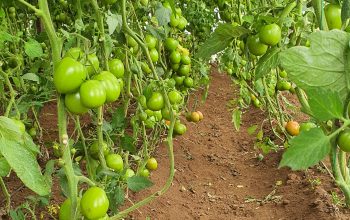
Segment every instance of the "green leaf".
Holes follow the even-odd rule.
[[[55,160],[49,160],[46,165],[45,167],[45,171],[44,175],[46,182],[50,189],[52,186],[52,175],[55,170]]]
[[[3,116],[0,116],[0,154],[2,154],[8,163],[25,185],[30,189],[42,196],[49,194],[50,190],[43,175],[42,175],[40,167],[36,159],[35,154],[32,150],[35,150],[34,144],[27,134],[22,134],[17,124],[13,120]]]
[[[121,147],[125,150],[130,152],[131,153],[135,153],[136,149],[134,142],[135,142],[134,138],[132,136],[126,135],[121,138]]]
[[[341,12],[341,16],[342,22],[344,25],[350,17],[350,0],[343,0]]]
[[[8,41],[11,42],[14,40],[14,37],[10,34],[4,31],[0,31],[0,42]]]
[[[162,26],[166,25],[170,22],[171,10],[168,10],[170,9],[164,7],[161,3],[158,3],[157,6],[157,10],[156,8],[155,15],[156,17],[160,26]]]
[[[122,27],[122,16],[117,14],[114,14],[109,11],[108,12],[106,22],[108,26],[108,29],[109,35],[112,35],[115,31],[120,32]]]
[[[280,53],[280,61],[283,68],[288,72],[288,76],[296,85],[302,89],[307,90],[314,87],[321,87],[335,91],[341,94],[341,99],[345,100],[349,90],[347,87],[345,68],[346,63],[344,54],[346,53],[348,47],[348,43],[350,39],[350,35],[343,31],[333,30],[331,31],[319,31],[311,34],[310,37],[311,46],[310,48],[299,46],[291,48]]]
[[[297,137],[293,138],[290,142],[290,146],[283,155],[279,167],[287,166],[294,170],[303,170],[308,168],[316,164],[327,156],[330,150],[330,141],[328,137],[323,133],[322,129],[318,128],[312,128],[311,130],[300,133]]]
[[[166,39],[166,34],[164,30],[165,29],[156,28],[152,26],[148,25],[146,26],[146,30],[148,30],[153,36],[157,38],[157,39],[162,41]]]
[[[27,42],[26,42],[24,46],[25,52],[30,58],[34,58],[43,56],[43,50],[41,44],[35,40],[33,39],[31,39]]]
[[[264,55],[260,58],[257,64],[255,71],[255,80],[257,80],[261,78],[265,75],[271,72],[271,68],[272,69],[278,66],[279,64],[278,53],[279,55],[280,49],[277,47],[275,47],[270,50]]]
[[[142,190],[152,186],[153,184],[148,178],[140,176],[134,176],[127,179],[127,185],[129,189],[135,192],[138,192]]]
[[[114,113],[113,112],[112,118],[112,122],[111,124],[114,130],[115,129],[117,131],[122,131],[125,127],[126,123],[126,119],[124,115],[124,108],[122,107],[118,107]]]
[[[11,170],[11,168],[9,164],[8,163],[5,158],[0,156],[0,177],[4,177],[8,175]]]
[[[110,207],[113,212],[116,213],[118,212],[118,207],[124,203],[124,200],[125,196],[123,188],[122,188],[118,186],[117,187],[110,191],[109,192],[107,195],[110,203],[115,205]]]
[[[343,117],[343,113],[344,111],[343,107],[344,105],[341,99],[339,94],[337,92],[328,90],[321,87],[317,88],[314,88],[306,91],[310,108],[314,117],[319,120],[321,121],[325,121],[333,119],[339,119]]]
[[[344,55],[345,55],[345,75],[346,83],[345,81],[347,89],[350,91],[350,41],[349,43],[349,47]]]
[[[258,126],[256,125],[254,125],[250,127],[247,129],[248,134],[251,135],[257,130]]]
[[[250,32],[249,30],[243,27],[239,26],[234,27],[233,25],[229,24],[220,24],[211,36],[204,43],[199,49],[197,54],[197,58],[202,58],[205,60],[209,59],[211,56],[225,49],[230,43],[233,39],[234,38],[239,37]]]
[[[241,123],[241,117],[242,113],[239,109],[235,109],[232,114],[232,123],[233,123],[236,130],[237,131],[239,131]]]
[[[22,78],[22,79],[31,81],[35,82],[40,83],[40,79],[39,76],[34,73],[27,73],[23,75]]]

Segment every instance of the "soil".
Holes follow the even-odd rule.
[[[286,168],[278,169],[278,165],[283,151],[274,152],[264,156],[263,160],[258,160],[259,151],[255,147],[255,135],[249,135],[247,129],[253,125],[259,125],[266,117],[263,111],[253,107],[243,114],[241,130],[236,132],[231,121],[232,113],[228,103],[233,100],[238,92],[227,75],[213,72],[211,85],[206,102],[198,108],[204,115],[204,120],[198,123],[186,123],[188,130],[186,134],[174,140],[175,166],[176,172],[172,186],[166,193],[149,204],[132,213],[127,219],[148,219],[166,220],[191,219],[263,219],[289,220],[296,219],[350,219],[349,211],[336,204],[335,194],[342,198],[341,194],[331,180],[324,167],[318,166],[303,172],[293,172]],[[148,195],[160,189],[167,179],[169,172],[169,164],[166,146],[160,146],[155,153],[159,165],[158,170],[153,172],[151,176],[154,186],[137,194],[129,193],[129,198],[124,206],[127,207]],[[13,197],[11,206],[15,207],[23,202],[25,197],[30,195],[30,191],[21,185],[15,174],[5,180]],[[43,113],[42,120],[47,116],[43,123],[46,131],[45,136],[50,139],[57,137],[55,116],[50,113],[56,112],[52,104]],[[60,195],[57,183],[55,182],[53,192],[53,204],[59,204],[63,199]],[[3,198],[0,193],[0,207],[3,206]]]

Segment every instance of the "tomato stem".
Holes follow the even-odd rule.
[[[7,214],[10,210],[11,201],[11,197],[2,178],[0,175],[0,186],[3,193],[5,197],[6,204],[5,205],[6,209],[5,207],[5,211]]]

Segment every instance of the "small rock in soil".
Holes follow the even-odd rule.
[[[283,200],[282,204],[284,205],[288,205],[290,202],[291,201],[286,199],[284,200]]]

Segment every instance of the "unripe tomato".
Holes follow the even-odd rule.
[[[254,101],[253,99],[253,105],[258,108],[261,106],[260,100],[259,99],[255,99]]]
[[[172,51],[169,57],[171,63],[174,64],[179,64],[181,62],[181,58],[182,58],[180,53],[178,51],[174,50],[173,53]]]
[[[170,51],[172,51],[176,49],[179,45],[179,42],[173,38],[167,38],[165,41],[165,48]]]
[[[181,59],[182,64],[189,65],[191,63],[191,59],[189,55],[183,55],[182,54]]]
[[[152,157],[153,158],[149,158],[147,161],[146,168],[152,171],[157,169],[158,165],[158,164],[156,159]]]
[[[121,91],[120,85],[117,78],[111,73],[107,71],[102,71],[102,72],[95,76],[94,79],[100,81],[104,88],[106,93],[106,103],[115,102],[119,98]]]
[[[298,122],[294,121],[288,121],[285,126],[286,131],[292,136],[296,136],[299,135],[300,131],[300,127]]]
[[[259,39],[258,35],[254,35],[256,36],[252,36],[248,37],[247,44],[248,50],[249,48],[250,53],[256,56],[260,56],[266,53],[268,46],[264,44],[262,44],[259,40]]]
[[[197,111],[197,112],[199,115],[200,122],[202,120],[203,120],[204,117],[202,112],[201,111]]]
[[[157,39],[151,35],[149,34],[148,33],[145,37],[145,42],[148,48],[151,49],[155,48],[157,44]]]
[[[156,119],[156,121],[161,121],[162,117],[163,119],[162,112],[160,110],[158,111],[154,111],[154,116]]]
[[[345,152],[350,152],[350,130],[348,129],[347,129],[343,131],[338,135],[337,142],[337,143],[340,149]]]
[[[177,86],[179,86],[183,85],[183,84],[185,78],[185,76],[175,76],[173,77],[175,81]]]
[[[301,123],[300,126],[300,132],[304,131],[308,131],[312,128],[315,128],[316,126],[317,125],[311,122],[307,122],[305,123]]]
[[[163,118],[167,120],[170,120],[170,110],[168,108],[164,107],[161,111],[162,117]]]
[[[82,50],[80,49],[82,48],[76,47],[72,48],[70,48],[66,53],[64,57],[68,57],[72,58],[77,61],[83,58],[84,56],[84,54]]]
[[[279,76],[282,78],[286,78],[288,74],[287,73],[284,69],[283,71],[279,72]]]
[[[169,23],[171,27],[177,27],[179,25],[180,21],[180,17],[174,14],[173,13],[170,17],[170,21]]]
[[[175,8],[176,13],[179,17],[180,16],[182,15],[182,11],[181,8]]]
[[[119,172],[123,170],[123,161],[122,157],[118,154],[109,154],[108,156],[107,154],[106,160],[107,166],[112,169]]]
[[[181,65],[178,71],[178,73],[182,76],[188,76],[190,72],[191,66],[189,65]]]
[[[118,59],[113,59],[108,62],[109,70],[112,74],[118,78],[123,78],[124,76],[124,74],[125,70],[124,65],[122,61]]]
[[[191,121],[194,122],[199,122],[200,120],[200,114],[199,116],[198,112],[192,112],[191,115]]]
[[[325,6],[325,15],[327,23],[329,30],[336,29],[341,29],[342,25],[341,14],[341,8],[339,5],[335,4],[329,4]]]
[[[277,24],[273,23],[273,24],[266,25],[262,27],[259,33],[259,41],[264,44],[272,46],[278,44],[281,39],[281,30],[279,26]]]
[[[108,210],[109,206],[109,201],[105,192],[103,189],[95,186],[94,187],[90,187],[83,195],[80,202],[80,206],[82,214],[88,219],[92,220],[95,219],[101,218],[105,216]]]
[[[147,105],[147,100],[145,96],[144,95],[140,95],[142,96],[139,96],[138,101],[144,110],[146,110],[148,108]]]
[[[150,74],[152,71],[148,65],[147,63],[143,62],[141,62],[141,67],[142,71],[146,73],[146,74]]]
[[[99,158],[99,146],[98,141],[94,141],[92,145],[90,146],[89,151],[90,156],[94,159],[98,160]],[[102,146],[104,155],[105,157],[109,154],[109,150],[107,144],[104,142]]]
[[[65,105],[66,107],[69,111],[70,112],[74,114],[80,115],[85,113],[88,112],[89,109],[84,106],[81,102],[80,94],[79,92],[75,92],[75,93],[66,94],[65,97]]]
[[[174,126],[174,134],[179,135],[183,135],[187,130],[186,126],[183,124],[179,122],[176,122]]]
[[[70,57],[66,57],[61,60],[55,69],[53,78],[55,86],[58,92],[63,94],[70,93],[75,92],[73,91],[79,90],[78,89],[86,78],[87,74],[87,71],[85,67],[79,62]]]
[[[277,89],[280,91],[285,91],[290,89],[291,87],[291,83],[286,81],[278,81],[277,85]]]
[[[141,170],[140,172],[140,176],[147,177],[149,177],[150,173],[150,171],[149,170],[145,168],[146,169]]]
[[[172,70],[177,71],[179,69],[180,65],[179,63],[175,64],[172,64],[171,66]]]
[[[186,17],[185,19],[182,15],[179,20],[179,24],[177,26],[178,29],[183,30],[184,30],[187,25],[188,21],[187,23]]]
[[[192,78],[191,77],[187,77],[184,79],[184,83],[185,87],[190,88],[192,88],[194,84],[194,82]]]
[[[148,116],[146,112],[143,112],[139,113],[139,119],[142,121],[146,121],[148,117]]]
[[[149,51],[152,62],[154,62],[154,63],[158,61],[159,57],[159,55],[158,51],[154,48],[153,48]]]
[[[147,101],[147,105],[148,109],[149,109],[153,111],[157,111],[161,110],[164,106],[164,100],[163,95],[159,92],[153,92],[151,96]]]
[[[143,6],[147,6],[148,4],[148,0],[140,0],[141,5]]]
[[[99,68],[99,61],[97,56],[95,55],[97,54],[89,54],[88,56],[88,60],[85,65],[88,73],[90,75],[94,74]]]
[[[70,220],[71,218],[71,201],[69,198],[65,200],[62,204],[59,211],[59,220]]]
[[[96,108],[101,106],[105,103],[106,99],[106,93],[105,89],[103,85],[100,81],[96,80],[88,80],[81,85],[80,89],[80,93],[81,101],[84,106],[88,108]]]
[[[134,40],[135,39],[130,36],[131,35],[126,35],[128,36],[126,37],[128,46],[133,47],[139,46],[138,45],[138,43]]]
[[[178,104],[182,102],[182,95],[176,90],[172,90],[174,91],[170,91],[168,94],[169,100],[171,104]]]
[[[127,168],[124,175],[124,179],[126,180],[131,177],[135,175],[135,173],[132,169],[128,168],[128,170]]]
[[[36,137],[37,133],[37,131],[36,127],[31,127],[28,132],[29,134],[32,138]]]

